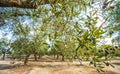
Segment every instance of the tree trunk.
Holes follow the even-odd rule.
[[[55,58],[55,54],[53,54],[54,60]]]
[[[77,55],[78,62],[79,60],[81,67],[83,64],[82,63],[82,59],[78,56]]]
[[[5,60],[5,53],[3,53],[2,61],[3,60]]]
[[[37,61],[37,56],[38,55],[34,54],[34,60]]]
[[[40,53],[38,56],[38,59],[42,58],[41,57]]]
[[[59,59],[59,55],[57,53],[57,58],[55,59]]]
[[[25,56],[24,65],[27,65],[28,59],[30,55],[31,54],[28,54]]]
[[[62,61],[64,61],[64,55],[62,53]]]

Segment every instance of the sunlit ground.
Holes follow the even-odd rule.
[[[30,59],[27,66],[24,66],[23,63],[24,62],[16,61],[15,62],[13,65],[10,60],[0,61],[0,74],[99,74],[93,66],[89,66],[89,63],[84,61],[82,66],[81,64],[80,66],[79,62],[76,61],[78,60],[71,62],[67,62],[69,61],[63,62],[61,62],[59,58],[59,60],[57,60],[52,57],[45,56],[43,57],[37,61],[33,61],[33,59]],[[116,68],[109,67],[105,67],[103,70],[105,71],[100,73],[101,74],[120,74],[120,58],[117,59],[113,60],[112,59],[112,63],[115,67]]]

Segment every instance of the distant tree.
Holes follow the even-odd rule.
[[[5,60],[5,56],[8,51],[9,53],[9,47],[8,49],[9,44],[8,40],[4,38],[1,38],[0,41],[0,52],[2,55],[2,60]]]

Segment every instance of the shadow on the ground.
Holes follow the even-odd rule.
[[[81,66],[85,67],[86,65],[74,64],[69,65],[71,64],[67,65],[62,64],[64,65],[60,64],[53,65],[49,64],[44,64],[46,65],[40,65],[37,67],[46,68],[54,68],[67,67],[73,66],[76,67],[81,67]]]
[[[0,70],[11,69],[15,67],[16,66],[14,66],[7,64],[0,64]]]
[[[0,70],[4,70],[8,69],[19,68],[25,66],[27,67],[27,65],[17,64],[0,64]]]
[[[54,60],[56,61],[52,60],[36,60],[38,61],[33,60],[29,60],[29,62],[63,62],[65,61]]]
[[[120,62],[114,62],[111,64],[120,65]]]
[[[39,59],[36,61],[32,59],[29,59],[29,61],[36,62],[64,62],[60,59],[50,58],[43,58]]]
[[[39,65],[39,67],[46,68],[46,67],[51,68],[62,67],[65,65],[53,65],[47,64],[49,65]]]

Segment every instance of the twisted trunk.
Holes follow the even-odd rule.
[[[3,53],[2,60],[5,60],[5,53]]]
[[[31,54],[28,54],[25,56],[24,65],[27,65],[28,59],[30,55]]]

